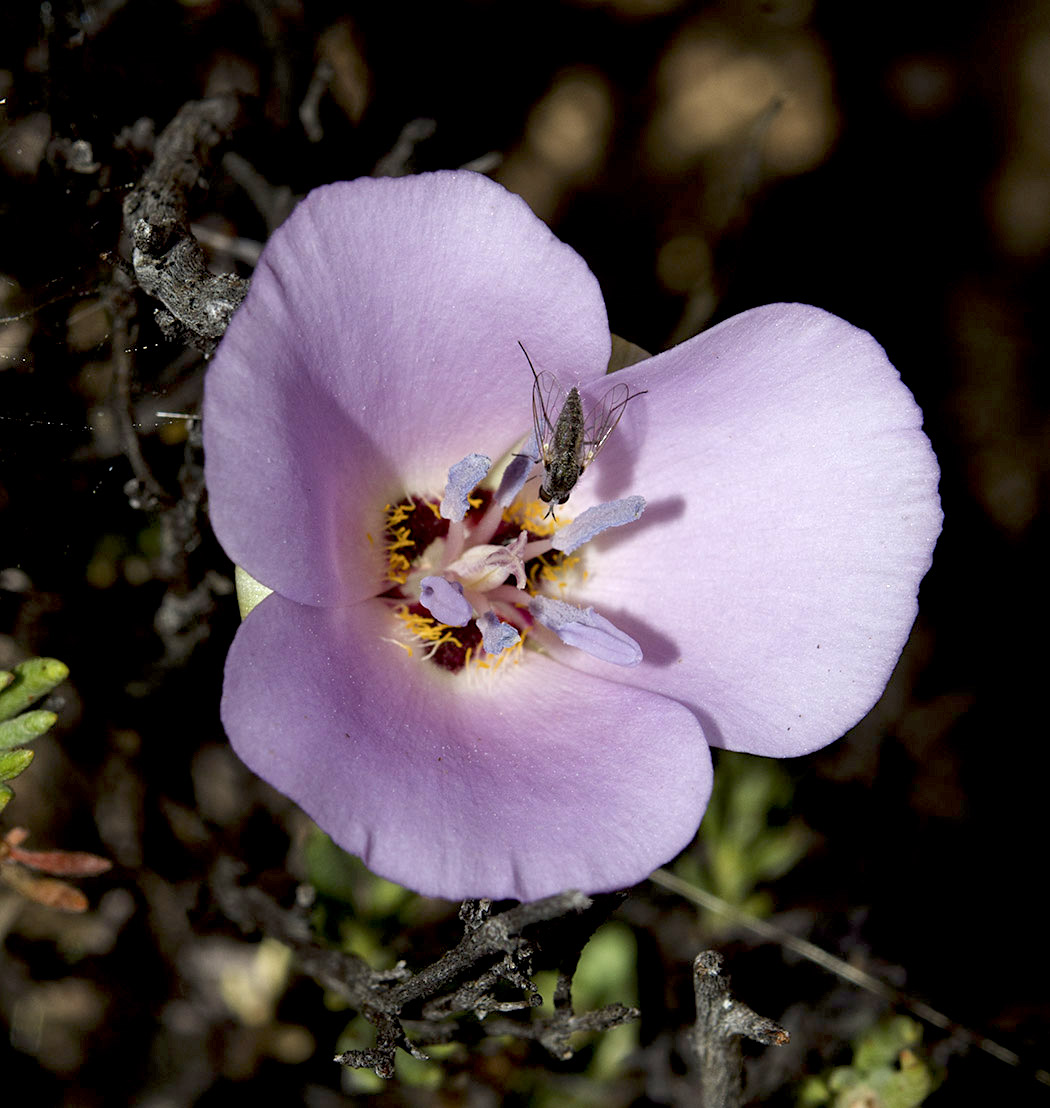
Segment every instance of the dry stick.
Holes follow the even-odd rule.
[[[330,87],[334,74],[333,66],[322,58],[317,64],[305,95],[298,109],[299,118],[308,140],[312,143],[320,143],[324,137],[324,130],[320,120],[319,108],[321,100]]]
[[[694,960],[693,971],[697,1016],[692,1036],[692,1043],[698,1062],[703,1108],[738,1108],[741,1102],[742,1084],[742,1059],[740,1037],[745,1036],[764,1045],[785,1045],[789,1040],[789,1033],[773,1020],[760,1016],[747,1006],[731,998],[728,978],[721,974],[723,959],[716,951],[704,951]]]
[[[214,349],[247,291],[249,281],[232,274],[210,274],[203,250],[189,227],[190,195],[206,180],[215,150],[231,135],[240,120],[240,106],[234,97],[222,96],[185,104],[156,140],[154,160],[123,203],[124,227],[132,242],[132,271],[139,286],[165,306],[156,312],[157,322],[168,337],[180,339],[208,353]],[[191,431],[179,479],[183,494],[177,501],[167,494],[145,463],[137,438],[131,408],[131,351],[135,336],[128,319],[134,303],[121,284],[122,271],[115,274],[113,353],[115,369],[115,406],[123,447],[142,493],[140,506],[149,509],[161,503],[167,510],[161,519],[164,539],[162,575],[170,579],[180,575],[187,553],[195,541],[195,520],[204,484],[199,458],[199,429]]]
[[[140,487],[145,495],[144,507],[152,507],[159,503],[169,504],[171,499],[154,476],[143,456],[135,429],[132,409],[131,378],[132,373],[130,349],[135,340],[134,331],[129,328],[125,313],[128,307],[127,297],[118,297],[113,310],[112,349],[114,369],[114,412],[119,428],[122,447]]]
[[[224,96],[185,104],[157,139],[154,161],[124,202],[124,227],[133,243],[132,264],[139,286],[163,303],[167,311],[158,313],[158,322],[167,333],[180,336],[208,353],[214,348],[247,291],[248,281],[233,274],[210,274],[203,251],[189,227],[189,197],[206,175],[214,149],[230,136],[241,118],[237,99]]]
[[[523,929],[540,924],[566,926],[591,907],[593,900],[575,890],[520,905],[491,917],[488,901],[468,901],[460,911],[466,932],[455,948],[414,974],[401,963],[388,973],[376,973],[361,958],[318,945],[302,915],[282,908],[261,890],[237,884],[234,863],[224,858],[217,867],[211,884],[223,913],[245,930],[259,929],[291,948],[302,971],[358,1009],[376,1028],[376,1045],[372,1049],[342,1053],[335,1060],[347,1066],[371,1066],[379,1076],[392,1077],[397,1047],[424,1058],[414,1043],[443,1042],[476,1034],[476,1029],[459,1022],[411,1021],[415,1042],[408,1040],[401,1014],[406,1007],[422,1005],[424,1014],[469,1009],[480,1018],[501,1008],[490,988],[503,978],[523,988],[535,945],[522,936]],[[489,1019],[484,1022],[482,1034],[510,1034],[538,1041],[559,1058],[571,1056],[570,1036],[576,1031],[605,1029],[638,1018],[637,1010],[613,1005],[577,1016],[564,1010],[549,1018],[529,1023]]]
[[[917,998],[912,997],[815,945],[765,921],[742,912],[724,900],[661,869],[654,872],[649,880],[702,907],[733,919],[739,925],[764,939],[785,947],[847,981],[876,995],[893,1005],[905,1008],[924,1021],[942,1030],[961,1032],[975,1045],[987,1053],[1010,1065],[1021,1066],[1021,1059],[1016,1053],[987,1038],[969,1030]],[[1050,1071],[1036,1068],[1032,1075],[1037,1082],[1050,1086]]]
[[[393,148],[378,161],[373,169],[372,176],[379,177],[396,177],[408,175],[412,172],[411,166],[416,147],[434,134],[437,125],[435,120],[427,118],[415,118],[404,125]]]

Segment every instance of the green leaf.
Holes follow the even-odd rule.
[[[337,847],[330,838],[318,829],[313,828],[305,843],[305,860],[308,880],[319,893],[350,904],[354,903],[357,883],[360,879],[360,863]]]
[[[595,1082],[607,1082],[616,1080],[621,1077],[630,1059],[636,1057],[639,1046],[639,1023],[637,1021],[610,1028],[599,1035],[594,1043],[592,1057],[588,1067],[588,1077]]]
[[[815,1076],[809,1076],[802,1081],[796,1094],[796,1103],[799,1108],[816,1108],[827,1103],[831,1097],[831,1093],[823,1079]]]
[[[0,755],[0,782],[9,780],[24,771],[33,759],[33,751],[26,749],[17,749]]]
[[[438,1063],[432,1060],[424,1060],[415,1058],[400,1050],[395,1059],[397,1079],[405,1085],[429,1089],[438,1089],[444,1080],[444,1068]],[[426,1048],[427,1055],[431,1054],[432,1049],[429,1043]]]
[[[17,665],[14,670],[15,680],[0,693],[0,721],[11,719],[37,700],[44,696],[69,676],[68,667],[59,660],[46,658],[34,658]]]
[[[620,921],[611,921],[602,925],[584,947],[573,980],[573,997],[576,1010],[584,1011],[615,1002],[631,1005],[637,1002],[636,968],[637,964],[637,945],[633,931]]]
[[[785,827],[771,830],[756,842],[751,852],[751,862],[753,871],[759,880],[774,880],[788,873],[808,852],[816,837],[805,826],[795,822]]]
[[[902,1050],[915,1045],[921,1040],[921,1027],[909,1017],[899,1015],[881,1021],[864,1033],[854,1045],[854,1067],[863,1072],[872,1072],[878,1068],[893,1065]]]
[[[413,894],[404,888],[372,874],[359,859],[343,851],[320,828],[314,828],[305,844],[305,856],[308,879],[318,892],[353,906],[359,918],[380,919],[396,914]]]
[[[0,783],[0,810],[1,812],[13,796],[13,790],[6,784]]]
[[[884,1094],[888,1108],[917,1108],[934,1089],[933,1075],[924,1063],[908,1050],[901,1053],[900,1068],[892,1077],[885,1087]]]
[[[7,750],[33,740],[43,734],[55,723],[57,716],[52,712],[41,710],[27,712],[0,723],[0,750]]]

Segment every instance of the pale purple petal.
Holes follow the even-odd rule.
[[[711,743],[768,755],[794,755],[826,745],[855,723],[880,696],[914,621],[918,584],[928,568],[941,522],[937,464],[921,426],[922,414],[881,348],[869,335],[814,307],[775,304],[742,314],[664,354],[623,371],[624,380],[650,394],[633,402],[597,463],[591,496],[615,495],[625,488],[645,494],[649,505],[643,521],[596,541],[599,552],[579,600],[596,606],[639,641],[646,660],[622,679],[677,698],[694,709]],[[590,660],[574,655],[568,663],[592,669]]]
[[[217,350],[206,378],[204,412],[206,467],[213,525],[227,553],[261,583],[307,604],[343,603],[379,592],[384,568],[381,544],[383,504],[408,492],[439,494],[450,462],[475,450],[507,450],[528,428],[532,380],[518,344],[523,341],[536,357],[585,382],[603,374],[611,342],[598,284],[580,257],[554,237],[521,200],[486,178],[467,172],[444,172],[396,179],[365,179],[328,185],[311,193],[267,243],[247,296]]]
[[[340,845],[361,857],[374,872],[426,894],[456,899],[479,896],[532,899],[573,887],[592,892],[633,885],[688,844],[695,832],[710,793],[711,773],[707,748],[694,715],[671,700],[575,671],[537,655],[472,679],[455,678],[384,639],[393,635],[393,618],[381,601],[368,601],[351,609],[329,610],[294,604],[275,593],[255,608],[239,629],[227,662],[222,705],[223,722],[237,753],[253,770],[301,805]]]

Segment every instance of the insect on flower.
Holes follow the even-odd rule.
[[[543,502],[551,504],[547,514],[554,516],[554,505],[564,505],[580,477],[602,448],[619,421],[628,402],[648,390],[631,393],[626,383],[613,385],[584,417],[581,398],[576,385],[567,390],[551,372],[537,372],[523,344],[519,342],[534,377],[532,401],[535,440],[544,471],[538,495]]]

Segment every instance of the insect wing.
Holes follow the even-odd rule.
[[[535,438],[541,459],[545,466],[549,465],[553,457],[554,434],[558,418],[565,403],[568,392],[553,374],[546,371],[534,372],[535,377],[532,400]]]
[[[593,461],[617,425],[629,400],[636,394],[631,394],[627,383],[620,383],[612,386],[591,409],[585,422],[583,464],[584,468]]]

